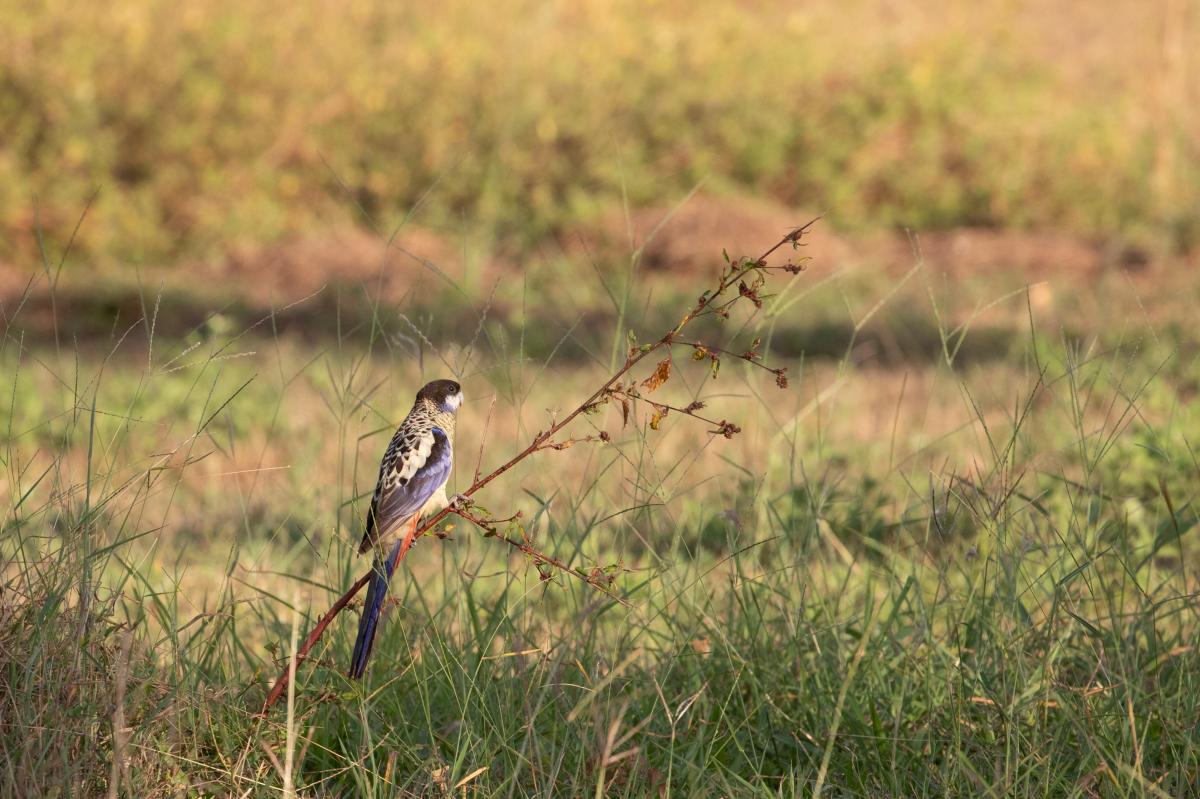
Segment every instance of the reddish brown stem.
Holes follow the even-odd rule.
[[[366,584],[372,575],[372,571],[368,571],[353,584],[331,607],[318,621],[294,655],[297,669],[306,660],[309,653],[331,622],[345,607],[349,602]],[[279,700],[288,687],[290,670],[286,665],[281,674],[264,701],[260,713],[265,715],[272,705]],[[413,518],[404,542],[390,565],[393,572],[396,566],[406,555],[416,537],[417,518]]]
[[[578,416],[607,394],[614,385],[647,356],[661,348],[670,346],[684,327],[708,309],[718,297],[755,269],[764,269],[765,259],[788,242],[796,244],[815,220],[791,231],[754,261],[744,262],[723,277],[714,291],[702,297],[682,318],[676,326],[655,342],[631,353],[623,366],[576,408],[544,432],[537,434],[526,448],[482,478],[477,478],[462,496],[471,496],[531,455],[541,450],[554,448],[550,440]],[[320,619],[296,653],[297,667],[305,660],[330,623],[369,580],[369,571],[347,590]],[[393,567],[406,555],[413,542],[433,528],[454,509],[447,507],[417,525],[415,521],[395,559]],[[260,712],[264,715],[278,700],[287,688],[289,670],[287,665],[266,698]],[[568,567],[530,548],[529,555],[570,572]],[[506,542],[524,551],[528,546],[505,538]]]

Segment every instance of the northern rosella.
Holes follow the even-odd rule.
[[[409,545],[416,528],[415,522],[424,514],[434,513],[449,504],[445,491],[445,484],[451,470],[456,413],[463,399],[460,384],[450,380],[437,380],[427,384],[418,392],[412,409],[396,431],[382,460],[378,480],[366,521],[366,528],[359,550],[360,554],[372,548],[376,550],[363,613],[361,617],[349,672],[350,678],[359,679],[363,674],[370,656],[390,578],[398,554]],[[396,538],[387,557],[383,557],[388,542]]]

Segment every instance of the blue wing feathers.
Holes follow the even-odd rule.
[[[434,444],[427,459],[408,480],[397,484],[390,490],[375,499],[368,514],[367,529],[360,551],[366,551],[381,535],[386,535],[420,511],[448,478],[452,464],[451,447],[447,436],[441,428],[433,427]],[[350,678],[361,679],[370,658],[392,572],[392,564],[403,541],[402,537],[396,541],[387,559],[375,558],[363,613],[361,617],[349,672]],[[385,463],[385,470],[391,465]]]
[[[420,510],[446,481],[451,470],[452,458],[450,442],[445,432],[437,427],[431,429],[434,443],[426,460],[409,479],[396,484],[388,490],[374,498],[368,514],[366,533],[360,546],[360,552],[365,552],[375,540],[385,536]],[[384,474],[392,465],[386,462],[381,470],[380,481],[384,480]]]

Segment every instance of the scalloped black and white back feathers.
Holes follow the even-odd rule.
[[[376,487],[368,513],[366,527],[358,552],[363,553],[379,542],[384,541],[414,515],[436,511],[447,503],[444,486],[452,465],[452,453],[456,413],[462,401],[462,392],[459,383],[449,380],[438,380],[427,384],[417,394],[413,407],[392,438],[382,460]]]

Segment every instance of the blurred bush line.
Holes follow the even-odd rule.
[[[1092,4],[1072,0],[1040,8],[1018,2],[911,4],[886,0],[722,3],[565,1],[280,3],[276,0],[86,3],[54,0],[0,8],[0,260],[37,263],[37,230],[63,244],[92,200],[74,252],[97,261],[168,263],[349,222],[388,231],[413,214],[429,226],[472,231],[497,250],[519,253],[614,209],[679,199],[703,180],[706,191],[757,195],[825,214],[839,228],[980,226],[1066,230],[1083,236],[1128,237],[1185,251],[1200,235],[1200,136],[1195,129],[1188,24],[1177,2]]]

